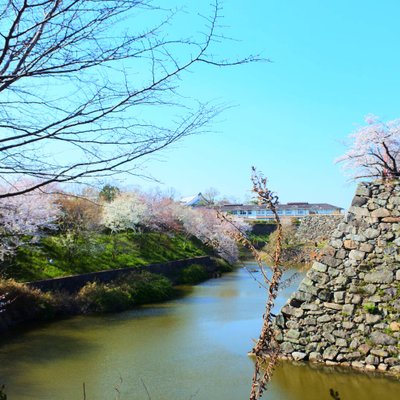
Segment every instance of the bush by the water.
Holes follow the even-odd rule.
[[[225,260],[221,258],[213,258],[213,261],[216,266],[216,271],[220,273],[232,272],[234,268],[232,264],[229,263]]]
[[[113,282],[105,284],[96,282],[89,283],[82,288],[76,296],[76,300],[83,312],[107,312],[120,311],[128,309],[138,305],[166,300],[174,296],[174,291],[171,281],[165,277],[147,272],[140,273],[131,273]]]
[[[76,294],[69,294],[58,292],[43,292],[10,279],[0,281],[0,294],[5,296],[7,303],[6,308],[10,310],[16,321],[21,320],[27,321],[32,320],[47,320],[59,316],[71,315],[83,313],[99,313],[125,310],[143,304],[157,302],[172,298],[175,292],[170,280],[160,275],[144,272],[139,273],[132,273],[106,284],[93,282],[87,284]]]
[[[52,293],[48,292],[46,293],[10,279],[4,279],[0,281],[0,295],[4,296],[5,300],[5,307],[10,310],[14,318],[24,320],[45,320],[53,318],[56,315],[72,314],[76,312],[76,306],[69,296],[63,293],[57,292]]]
[[[206,270],[204,266],[197,264],[193,264],[183,269],[181,273],[181,280],[180,278],[181,283],[188,284],[195,284],[203,281],[209,278],[209,274]]]

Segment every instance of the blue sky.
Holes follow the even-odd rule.
[[[224,3],[224,33],[240,41],[222,43],[215,47],[215,54],[231,56],[260,52],[272,61],[227,69],[217,69],[206,66],[199,66],[183,76],[182,87],[183,93],[204,101],[214,100],[234,105],[217,118],[213,126],[215,132],[188,138],[151,160],[147,165],[147,172],[163,182],[162,188],[174,187],[184,197],[214,186],[223,194],[243,199],[249,196],[250,182],[250,169],[253,164],[269,178],[271,188],[277,192],[282,202],[295,201],[326,202],[348,208],[355,186],[333,161],[345,151],[344,142],[348,134],[364,123],[364,116],[373,113],[385,120],[399,117],[400,69],[400,23],[400,1],[338,0],[333,2],[310,0],[254,0],[250,2],[231,0]],[[186,18],[175,27],[176,31],[189,32],[194,27]],[[124,184],[139,185],[145,188],[156,185],[133,179]],[[184,2],[176,0],[176,4],[186,4],[190,11],[195,10],[198,2]]]

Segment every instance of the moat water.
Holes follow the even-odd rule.
[[[152,400],[247,400],[254,363],[247,355],[259,333],[265,298],[265,291],[259,287],[246,270],[240,269],[219,279],[211,280],[190,289],[185,297],[159,305],[153,305],[122,313],[103,316],[79,317],[47,324],[4,338],[0,341],[0,385],[4,382],[9,400],[83,400],[83,383],[85,383],[87,400],[120,400],[148,399],[147,389]],[[264,398],[274,400],[330,400],[329,389],[333,388],[339,392],[341,400],[351,400],[400,399],[400,382],[383,376],[353,372],[347,369],[339,369],[303,364],[296,365],[287,362],[281,363],[275,372],[272,383]],[[281,292],[278,301],[277,308],[281,307],[287,298],[299,283],[298,278],[292,285]]]

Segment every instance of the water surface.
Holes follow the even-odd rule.
[[[122,313],[97,317],[79,317],[47,324],[3,340],[0,344],[0,384],[5,382],[10,400],[38,399],[43,400],[66,400],[83,399],[81,384],[85,381],[87,400],[107,400],[117,398],[118,392],[121,400],[148,399],[144,384],[154,400],[236,400],[248,398],[249,386],[253,369],[253,361],[247,355],[260,329],[265,293],[245,270],[241,269],[220,279],[211,280],[195,287],[185,297],[159,305],[145,307]],[[314,400],[331,399],[328,389],[333,388],[339,391],[341,400],[399,399],[400,382],[382,377],[323,367],[316,368],[306,364],[297,365],[282,363],[276,371],[269,392],[265,397],[274,400]],[[297,284],[298,280],[280,293],[277,307],[281,306]]]

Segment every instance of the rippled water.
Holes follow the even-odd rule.
[[[150,306],[123,313],[98,317],[79,317],[44,325],[32,330],[20,333],[13,338],[4,338],[0,344],[0,383],[5,382],[10,400],[38,399],[43,400],[66,400],[83,399],[82,384],[85,381],[87,400],[114,400],[120,391],[120,400],[147,399],[145,385],[153,400],[207,400],[211,399],[226,400],[247,399],[253,364],[247,353],[252,347],[252,338],[257,338],[260,327],[265,293],[245,270],[241,269],[220,279],[208,281],[191,289],[186,297],[160,305]],[[306,364],[298,365],[283,362],[276,371],[270,389],[264,398],[292,400],[330,400],[329,389],[334,388],[339,391],[341,400],[399,399],[400,383],[394,380],[372,375],[351,372],[345,369],[316,368]],[[277,303],[279,308],[294,288],[290,287],[281,293]]]

